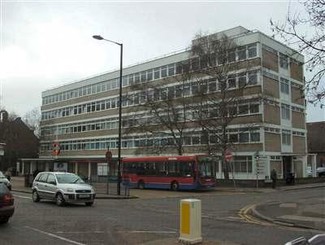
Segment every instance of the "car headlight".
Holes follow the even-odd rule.
[[[67,188],[67,192],[74,192],[74,189],[72,188]]]

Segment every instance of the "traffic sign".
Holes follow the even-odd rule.
[[[52,153],[53,155],[58,156],[60,153],[61,148],[59,142],[53,142],[53,146]]]
[[[111,162],[112,158],[112,152],[109,150],[107,150],[105,154],[106,160],[109,162]]]
[[[233,158],[233,156],[231,152],[232,151],[226,150],[225,155],[225,160],[228,162],[232,160]]]

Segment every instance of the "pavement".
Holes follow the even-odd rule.
[[[303,184],[277,187],[276,189],[266,188],[251,188],[217,187],[216,191],[235,192],[262,192],[267,193],[281,191],[288,191],[312,188],[322,188],[324,195],[308,199],[302,199],[297,202],[279,203],[281,202],[266,202],[250,206],[248,210],[245,211],[245,213],[255,217],[255,218],[279,225],[293,227],[316,230],[321,233],[325,233],[325,179],[322,183]],[[131,189],[130,191],[121,186],[121,195],[117,195],[116,190],[116,183],[110,183],[108,186],[107,183],[93,183],[93,185],[96,190],[96,199],[119,199],[140,198],[145,199],[149,198],[176,197],[186,196],[188,193],[165,191]],[[11,178],[12,187],[12,191],[18,192],[31,193],[31,187],[25,187],[24,177],[18,177],[16,176]],[[168,239],[146,243],[144,245],[155,245],[180,244],[174,239]],[[209,245],[234,245],[236,244],[228,241],[204,241],[200,244]]]

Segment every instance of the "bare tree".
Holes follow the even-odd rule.
[[[33,131],[36,136],[40,137],[40,129],[41,113],[39,108],[37,107],[28,112],[24,115],[23,120],[28,127]]]
[[[127,134],[141,134],[146,136],[146,142],[142,142],[140,152],[146,151],[151,153],[160,154],[166,151],[171,152],[176,151],[180,156],[185,152],[188,138],[195,138],[195,145],[200,145],[197,150],[211,155],[218,156],[222,159],[222,166],[225,178],[228,179],[230,169],[225,159],[226,151],[236,151],[233,143],[239,143],[240,132],[229,137],[229,130],[234,121],[244,110],[249,109],[249,101],[243,99],[244,92],[247,85],[257,81],[257,73],[249,70],[250,61],[246,61],[246,47],[240,47],[231,39],[225,36],[207,36],[197,35],[191,46],[188,59],[176,65],[177,75],[158,81],[142,82],[138,81],[131,87],[131,91],[127,97],[136,107],[132,108],[133,115],[125,118],[124,122]],[[246,124],[242,131],[248,132],[251,127]],[[239,106],[245,101],[245,106]]]
[[[290,13],[290,9],[285,24],[277,23],[271,20],[271,27],[274,34],[280,36],[287,44],[297,46],[300,52],[304,53],[308,59],[305,62],[307,70],[312,76],[306,82],[306,88],[307,101],[311,103],[318,104],[322,107],[324,106],[325,92],[325,82],[324,78],[325,70],[325,0],[305,0],[300,2],[304,7],[306,13]]]
[[[249,110],[250,105],[250,101],[243,99],[244,92],[247,85],[254,85],[257,81],[257,74],[249,69],[253,65],[246,61],[246,49],[237,45],[235,41],[226,36],[204,36],[198,35],[193,43],[191,51],[194,57],[198,57],[201,62],[199,73],[202,79],[198,79],[198,84],[199,88],[197,96],[196,112],[198,120],[196,121],[201,129],[202,135],[202,139],[206,146],[206,151],[212,155],[217,155],[221,157],[222,167],[225,179],[229,179],[229,175],[230,167],[225,158],[227,151],[237,151],[234,143],[238,143],[241,139],[242,133],[252,130],[252,123],[246,123],[239,133],[229,134],[230,126],[236,124],[236,119],[241,114],[245,114],[245,110]],[[254,99],[255,102],[261,99],[260,94],[259,97]]]
[[[185,131],[190,129],[188,123],[191,114],[189,105],[190,100],[184,92],[187,86],[186,82],[189,78],[189,73],[183,73],[171,79],[178,84],[176,87],[172,86],[168,86],[171,80],[167,77],[163,83],[164,84],[152,82],[133,84],[131,88],[133,92],[127,96],[130,101],[137,106],[131,117],[126,120],[128,129],[124,132],[129,134],[136,133],[141,133],[146,136],[146,139],[141,141],[139,151],[141,152],[145,151],[149,153],[160,154],[167,151],[172,152],[176,150],[176,154],[183,155],[184,151],[184,143]],[[185,67],[189,64],[186,62],[183,64],[178,64]]]

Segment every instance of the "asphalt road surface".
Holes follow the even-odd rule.
[[[280,226],[253,219],[245,215],[243,210],[252,205],[267,201],[285,202],[318,196],[324,196],[324,190],[320,188],[281,192],[261,193],[250,192],[246,193],[231,193],[214,191],[201,193],[182,193],[181,197],[166,197],[157,191],[157,198],[119,200],[105,199],[97,199],[93,207],[87,207],[83,205],[71,205],[63,207],[59,207],[50,202],[33,203],[30,194],[14,193],[15,197],[16,211],[9,224],[0,226],[0,240],[2,245],[9,244],[75,244],[79,245],[92,244],[176,244],[179,236],[179,205],[181,199],[194,197],[202,200],[202,236],[205,241],[211,241],[215,244],[222,244],[226,242],[231,242],[237,244],[261,244],[265,245],[282,244],[300,236],[310,237],[321,232],[317,231]]]

